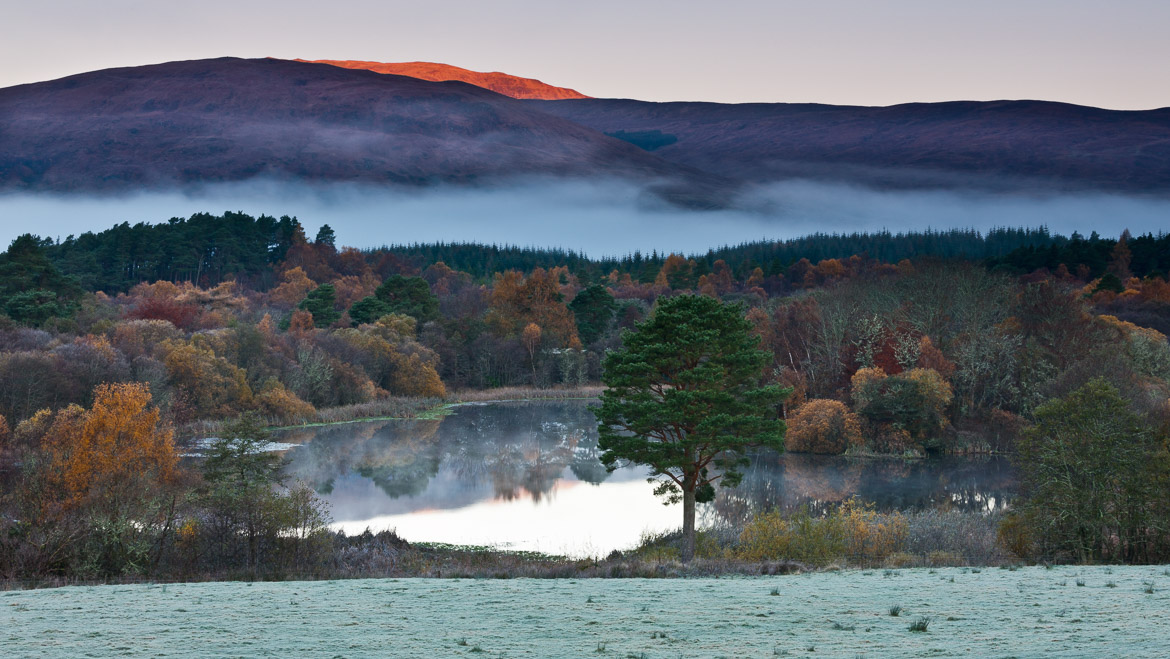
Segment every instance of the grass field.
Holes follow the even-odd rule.
[[[302,657],[663,657],[1031,657],[1165,657],[1170,644],[1170,569],[1148,566],[1106,567],[1059,566],[1006,569],[951,568],[825,572],[785,576],[655,580],[635,579],[490,580],[384,579],[315,582],[225,583],[76,587],[0,593],[0,653],[7,657],[146,656],[193,657],[261,656]],[[927,619],[926,631],[910,631],[921,619]]]

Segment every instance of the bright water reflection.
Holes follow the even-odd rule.
[[[609,474],[599,462],[594,418],[586,401],[468,404],[439,420],[370,422],[285,431],[273,439],[298,445],[287,453],[290,475],[309,483],[329,502],[336,527],[350,533],[394,527],[407,540],[487,545],[579,555],[596,555],[636,545],[642,533],[676,529],[681,523],[681,509],[660,505],[642,467],[626,467]],[[973,511],[1002,507],[1014,490],[1014,477],[1005,461],[957,459],[906,462],[760,453],[749,468],[742,484],[734,490],[720,490],[716,502],[700,507],[700,522],[707,526],[744,521],[757,511],[806,505],[820,510],[856,494],[883,509],[925,508],[943,504]]]

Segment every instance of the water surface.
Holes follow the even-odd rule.
[[[590,401],[478,403],[456,407],[451,415],[434,420],[368,422],[282,431],[272,439],[296,445],[287,452],[290,475],[312,485],[330,505],[335,527],[350,533],[391,528],[408,540],[496,546],[574,555],[600,555],[637,544],[642,534],[666,531],[681,526],[681,506],[665,506],[653,495],[645,467],[627,466],[608,473],[598,460],[597,434]],[[916,461],[876,460],[759,452],[738,489],[721,489],[715,502],[699,506],[700,525],[739,524],[759,511],[807,505],[820,512],[854,495],[883,510],[919,509],[940,506],[985,512],[1005,506],[1015,489],[1014,474],[1005,460],[954,458]]]

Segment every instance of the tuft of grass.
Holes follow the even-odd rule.
[[[769,594],[772,596],[778,596],[780,595],[780,591],[778,587],[773,587],[775,588],[772,588]]]
[[[844,625],[839,622],[834,621],[832,627],[833,630],[842,631],[854,631],[856,626],[850,625]]]
[[[599,654],[606,652],[606,644],[599,642],[596,647],[595,652]]]
[[[1108,588],[1116,588],[1117,584],[1113,581],[1109,581],[1104,585]]]
[[[587,604],[591,604],[594,603],[592,596],[588,596],[586,602]]]
[[[932,618],[926,617],[920,617],[911,623],[908,628],[909,632],[923,633],[927,632]]]
[[[1147,582],[1143,582],[1143,592],[1147,594],[1155,594],[1154,582],[1150,581],[1145,581]]]
[[[455,643],[458,646],[467,646],[468,642],[466,638],[465,637],[457,640]]]
[[[1076,586],[1081,587],[1085,586],[1085,582],[1086,583],[1084,579],[1077,579],[1076,582]]]
[[[484,651],[478,644],[474,646],[470,649],[471,654],[472,653],[483,653]]]
[[[899,605],[895,605],[890,607],[889,612],[890,617],[896,617],[900,616],[901,612],[903,611],[903,607]]]

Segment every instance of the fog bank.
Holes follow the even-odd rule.
[[[708,248],[754,240],[794,238],[816,232],[897,231],[962,227],[983,230],[1004,226],[1048,226],[1054,233],[1096,232],[1113,237],[1126,228],[1136,234],[1170,229],[1170,199],[1095,193],[1035,195],[946,191],[890,191],[807,181],[792,181],[756,188],[740,195],[735,210],[691,211],[668,206],[643,190],[618,182],[533,182],[501,188],[463,188],[446,186],[417,190],[377,188],[341,184],[325,186],[270,182],[211,185],[194,192],[150,192],[118,196],[61,195],[16,193],[0,195],[0,241],[4,245],[26,231],[56,239],[89,231],[100,231],[119,223],[160,222],[201,212],[242,211],[252,215],[298,216],[310,237],[326,222],[336,230],[338,244],[361,247],[417,242],[464,241],[575,249],[596,257],[641,251],[705,252]]]

